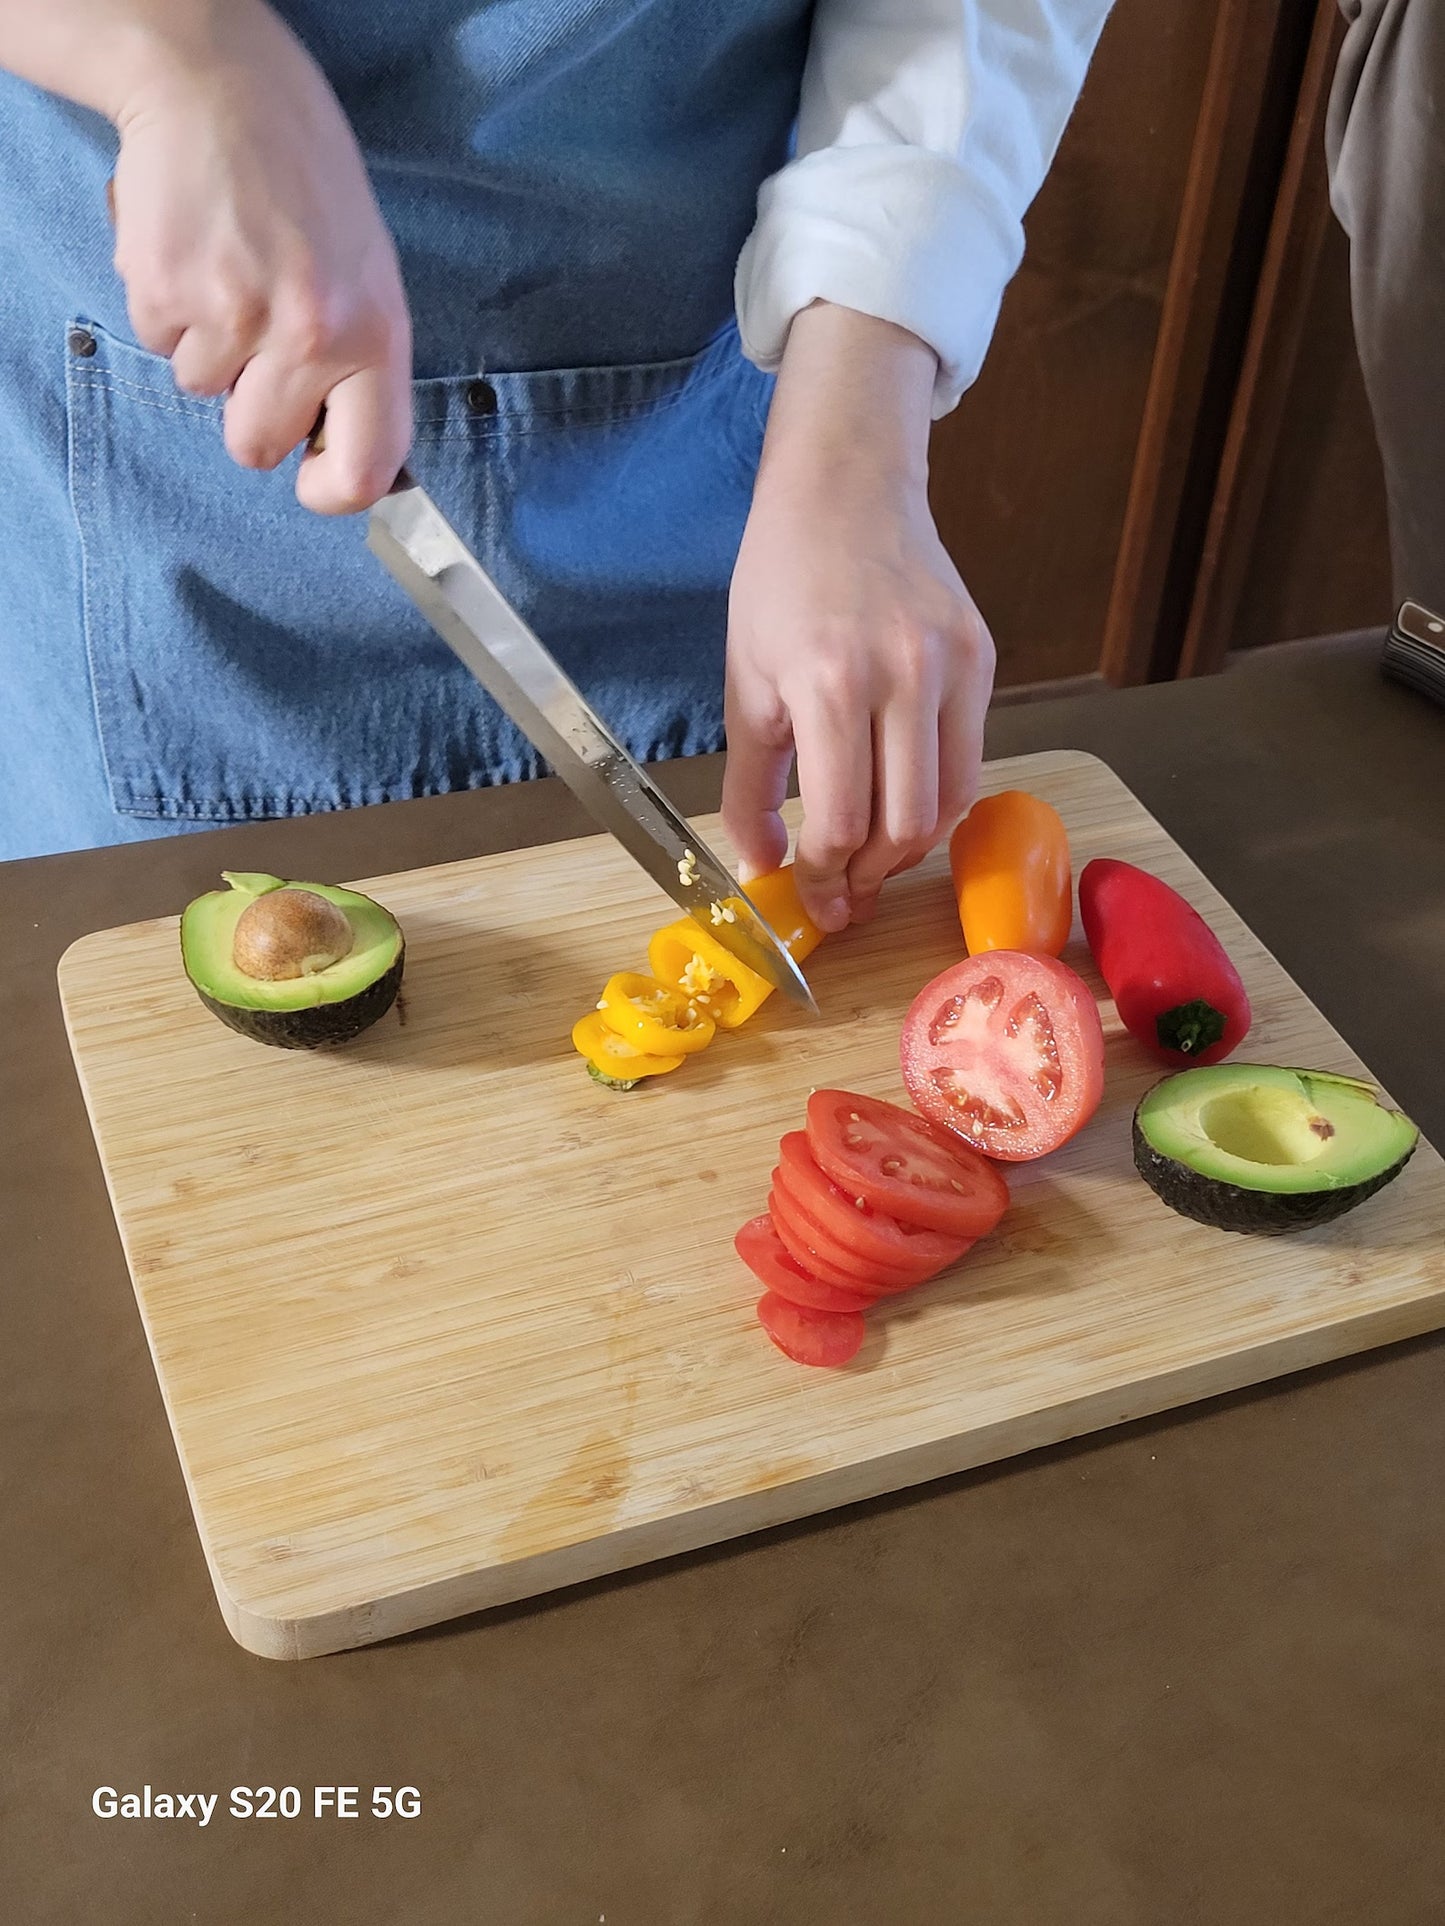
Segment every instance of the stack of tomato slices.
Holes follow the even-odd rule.
[[[768,1212],[745,1223],[734,1240],[738,1254],[765,1288],[756,1313],[770,1339],[795,1362],[823,1366],[844,1364],[858,1351],[864,1335],[863,1314],[870,1306],[926,1281],[956,1263],[976,1240],[996,1227],[1008,1204],[1007,1184],[997,1166],[953,1134],[891,1103],[839,1090],[817,1090],[808,1101],[805,1130],[785,1134],[772,1178]]]

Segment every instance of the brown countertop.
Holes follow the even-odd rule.
[[[580,832],[572,801],[547,784],[0,867],[0,1545],[0,1911],[21,1926],[325,1926],[407,1921],[409,1926],[960,1926],[1437,1926],[1445,1906],[1445,1533],[1445,1342],[1434,1338],[407,1640],[298,1666],[267,1664],[233,1646],[214,1606],[66,1047],[53,981],[56,958],[83,931],[176,910],[224,867],[359,876]],[[1377,680],[1377,639],[1269,650],[1217,680],[1005,709],[992,720],[990,753],[1081,746],[1109,760],[1207,872],[1438,1144],[1445,1134],[1445,714]],[[95,1789],[220,1794],[212,1821],[95,1817]],[[313,1786],[417,1786],[419,1817],[313,1818]],[[228,1817],[235,1785],[299,1787],[301,1818]],[[712,759],[666,772],[684,808],[712,806],[720,772]]]

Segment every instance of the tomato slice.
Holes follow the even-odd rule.
[[[876,1297],[891,1296],[926,1280],[935,1272],[916,1263],[884,1262],[862,1258],[842,1244],[827,1228],[819,1224],[804,1202],[790,1189],[786,1171],[780,1167],[775,1169],[768,1204],[781,1238],[805,1267],[817,1270],[819,1275],[849,1277],[848,1288],[871,1292]]]
[[[840,1090],[824,1089],[813,1092],[807,1107],[807,1141],[818,1164],[839,1187],[902,1222],[973,1240],[994,1229],[1007,1208],[1009,1192],[1001,1170],[952,1133],[890,1103]]]
[[[746,1266],[766,1289],[802,1307],[842,1313],[862,1311],[875,1299],[851,1288],[840,1287],[814,1274],[787,1247],[769,1214],[749,1220],[735,1236],[735,1249]]]
[[[880,1268],[900,1281],[919,1282],[954,1263],[968,1246],[969,1239],[949,1237],[937,1231],[908,1226],[840,1189],[822,1170],[814,1158],[804,1131],[786,1133],[781,1140],[780,1187],[866,1266]]]
[[[806,1365],[828,1367],[843,1365],[857,1353],[864,1338],[864,1321],[861,1314],[829,1312],[802,1308],[773,1292],[766,1292],[755,1307],[758,1320],[774,1345],[793,1361]]]
[[[918,1110],[989,1156],[1012,1162],[1035,1158],[1061,1146],[1095,1114],[1104,1088],[1104,1041],[1097,1005],[1087,985],[1068,967],[1054,958],[997,950],[972,957],[943,972],[920,992],[905,1017],[901,1043],[902,1078]]]
[[[775,1169],[768,1201],[769,1215],[779,1239],[796,1263],[823,1281],[873,1302],[898,1286],[891,1273],[887,1281],[812,1222],[782,1188]]]

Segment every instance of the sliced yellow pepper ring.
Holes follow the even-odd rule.
[[[601,1074],[612,1081],[627,1082],[676,1070],[685,1061],[682,1054],[655,1054],[640,1050],[610,1028],[602,1012],[594,1010],[580,1019],[572,1029],[572,1041],[575,1048]]]
[[[654,976],[686,996],[725,1029],[735,1029],[752,1016],[774,987],[746,966],[690,917],[659,929],[649,944],[649,960]],[[756,910],[764,917],[797,962],[806,959],[824,938],[802,907],[791,864],[747,884],[747,895]],[[715,907],[715,919],[728,920],[725,912],[742,906],[733,901]]]
[[[648,957],[653,976],[677,991],[724,1029],[736,1029],[752,1015],[771,991],[772,985],[746,967],[689,916],[656,931],[649,944]]]
[[[623,972],[610,978],[602,993],[600,1012],[612,1030],[639,1050],[659,1056],[691,1055],[707,1047],[715,1035],[715,1022],[705,1009],[689,1002],[684,994],[643,974]]]

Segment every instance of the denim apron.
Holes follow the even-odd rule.
[[[402,262],[415,326],[415,472],[617,733],[642,758],[690,755],[719,747],[726,592],[761,443],[770,383],[741,359],[731,318],[731,276],[762,179],[786,159],[807,40],[809,0],[283,0],[280,10],[320,61],[351,119]],[[180,394],[166,362],[135,345],[114,271],[103,189],[115,159],[113,131],[96,117],[0,75],[0,859],[429,794],[536,775],[540,759],[448,654],[365,549],[360,520],[323,521],[294,502],[294,459],[272,476],[239,471],[224,454],[220,404]]]

